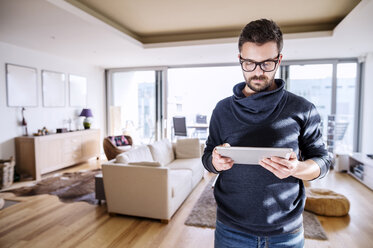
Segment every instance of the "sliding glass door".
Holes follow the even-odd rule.
[[[340,63],[337,65],[336,92],[336,114],[337,120],[339,124],[339,136],[335,137],[338,139],[336,142],[337,147],[342,151],[352,151],[358,149],[354,149],[353,144],[357,144],[357,127],[359,123],[357,104],[358,90],[359,89],[357,69],[357,63]]]
[[[334,60],[329,63],[319,63],[299,64],[295,63],[287,65],[285,64],[282,70],[286,76],[287,86],[288,90],[307,99],[315,105],[321,117],[322,121],[321,128],[323,132],[323,136],[330,152],[343,153],[350,152],[358,150],[358,127],[359,125],[357,99],[359,91],[359,80],[357,71],[358,67],[358,63],[353,61],[346,61],[346,62]]]
[[[160,88],[160,72],[156,70],[109,70],[108,75],[108,107],[107,111],[108,115],[108,135],[120,135],[124,134],[132,137],[134,144],[148,144],[158,139],[160,126],[158,106],[158,102],[160,95],[158,92]]]
[[[168,90],[167,113],[168,119],[167,124],[169,127],[167,134],[168,137],[174,137],[173,117],[181,117],[185,119],[186,135],[190,137],[195,137],[201,140],[206,140],[208,135],[208,127],[213,109],[216,107],[217,102],[233,94],[233,86],[238,83],[244,81],[240,65],[234,66],[209,66],[199,67],[177,68],[170,68],[168,71]]]
[[[322,121],[322,125],[324,133],[326,133],[327,125],[328,121],[328,117],[332,112],[332,88],[333,64],[312,64],[308,65],[289,65],[289,78],[287,81],[289,91],[294,93],[305,98],[311,102],[315,105],[321,117]]]

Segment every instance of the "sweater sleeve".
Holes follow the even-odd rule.
[[[302,159],[306,160],[310,159],[317,163],[320,168],[320,175],[316,178],[323,178],[328,172],[330,168],[331,163],[331,159],[325,147],[322,137],[321,131],[319,127],[320,123],[320,116],[317,111],[315,106],[312,104],[311,108],[308,114],[308,118],[306,120],[305,124],[301,130],[301,133],[299,139],[299,146],[301,153]]]
[[[215,169],[215,168],[212,163],[212,155],[213,149],[217,146],[222,144],[220,133],[220,128],[216,113],[216,107],[212,114],[209,126],[209,135],[207,139],[206,144],[202,158],[202,162],[206,170],[213,173],[217,174],[220,172]]]

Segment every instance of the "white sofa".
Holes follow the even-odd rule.
[[[198,139],[180,139],[173,145],[166,139],[147,145],[139,146],[119,155],[114,159],[102,165],[104,187],[108,211],[110,213],[115,213],[159,219],[165,222],[169,220],[202,178],[204,173],[204,168],[201,161],[201,157],[203,146],[200,144]]]

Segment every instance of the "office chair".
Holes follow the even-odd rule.
[[[184,117],[173,117],[173,124],[174,132],[174,136],[187,136],[186,118]]]

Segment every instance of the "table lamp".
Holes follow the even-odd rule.
[[[91,121],[90,117],[93,117],[91,109],[83,109],[80,115],[80,117],[85,117],[84,121],[83,122],[84,129],[89,129],[91,125]]]

